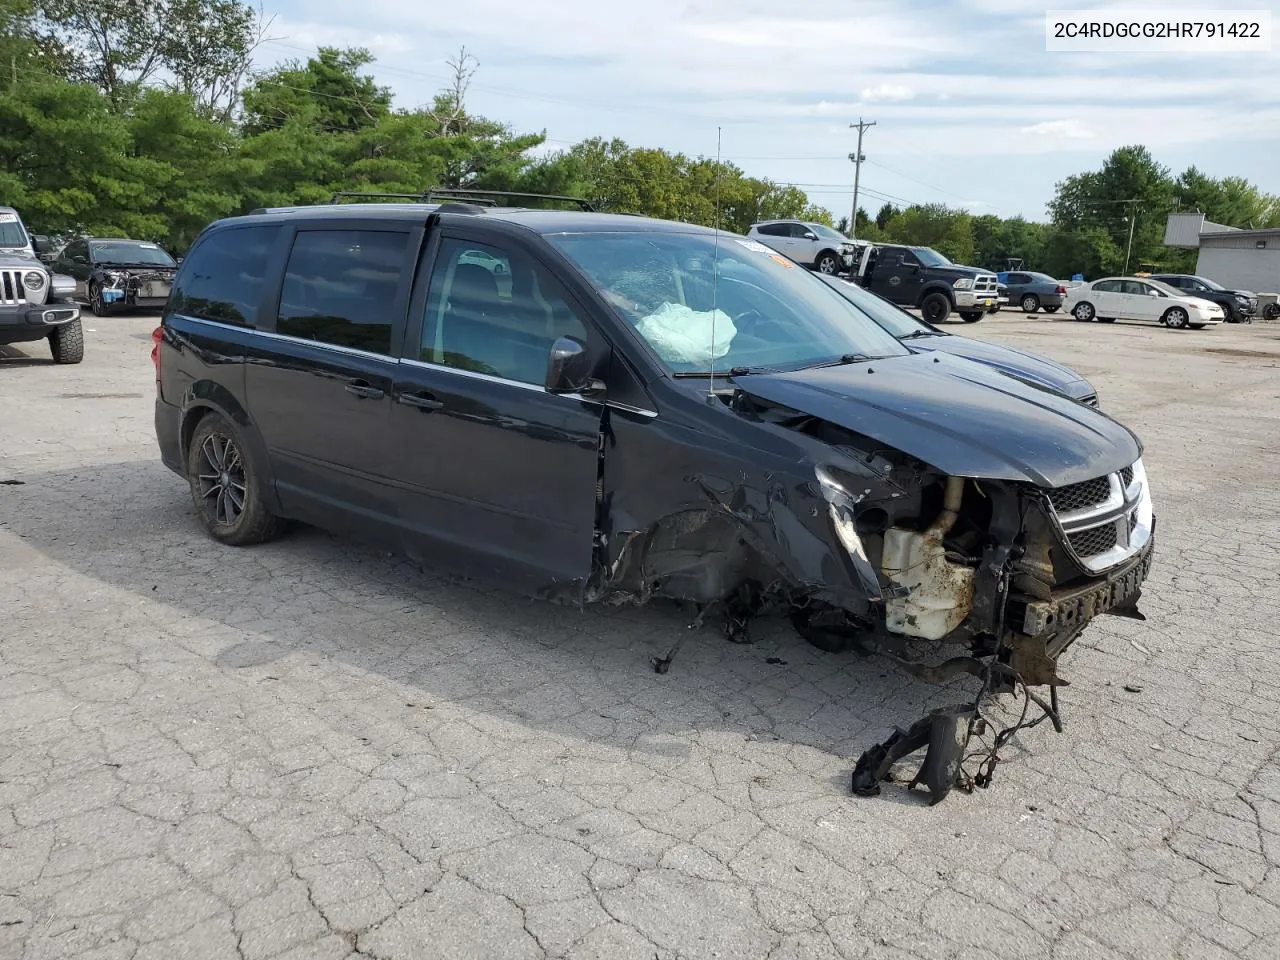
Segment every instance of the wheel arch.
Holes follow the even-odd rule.
[[[839,252],[830,248],[822,248],[815,256],[813,262],[815,266],[826,256],[830,255],[837,261],[837,265],[841,262],[841,258]]]
[[[198,380],[189,385],[183,394],[180,403],[179,441],[182,464],[186,464],[191,440],[200,422],[210,414],[220,415],[235,425],[254,459],[254,465],[261,482],[261,494],[266,506],[274,513],[279,513],[279,502],[270,460],[265,442],[248,412],[232,392],[222,385],[210,380]]]
[[[945,284],[940,282],[935,281],[926,284],[922,290],[917,301],[917,307],[921,306],[926,298],[935,293],[939,293],[945,296],[950,304],[952,309],[956,309],[953,289]]]

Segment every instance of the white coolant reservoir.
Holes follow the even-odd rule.
[[[894,527],[885,532],[881,568],[886,577],[910,591],[906,596],[886,601],[886,627],[890,632],[931,640],[940,640],[960,626],[972,609],[974,597],[974,569],[946,560],[943,539],[954,524],[961,504],[964,480],[960,478],[948,478],[943,509],[931,527],[923,532]]]

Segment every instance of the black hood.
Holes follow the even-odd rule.
[[[904,343],[912,350],[937,351],[969,359],[993,368],[1001,372],[1044,388],[1056,391],[1076,400],[1093,395],[1095,391],[1086,379],[1070,368],[1044,357],[997,344],[943,333],[913,338]]]
[[[991,271],[957,264],[950,264],[942,266],[935,266],[927,268],[930,276],[956,279],[963,278],[974,278],[980,275],[986,275],[995,276]]]
[[[1118,471],[1140,457],[1142,446],[1133,432],[1100,412],[1069,399],[1023,383],[970,360],[936,353],[925,353],[787,373],[756,374],[734,378],[736,386],[749,395],[824,419],[919,459],[950,475],[1029,482],[1042,487],[1059,487]]]

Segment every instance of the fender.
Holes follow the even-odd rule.
[[[955,305],[955,301],[953,288],[937,281],[928,281],[922,290],[917,301],[917,306],[921,305],[926,297],[933,293],[941,293],[946,296],[954,309]]]
[[[180,413],[180,441],[183,463],[187,463],[188,445],[199,421],[207,412],[217,413],[235,424],[249,449],[258,476],[261,481],[261,492],[266,506],[274,513],[280,514],[280,505],[270,460],[261,434],[248,413],[234,395],[222,385],[210,380],[195,380],[185,389],[179,401]]]

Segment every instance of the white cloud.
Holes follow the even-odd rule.
[[[1096,136],[1095,132],[1082,122],[1075,119],[1063,119],[1047,121],[1019,128],[1020,132],[1042,137],[1059,140],[1078,140],[1091,139]]]
[[[865,102],[898,102],[910,100],[916,96],[913,89],[907,86],[896,84],[884,83],[874,87],[863,88],[860,94],[860,101]]]

